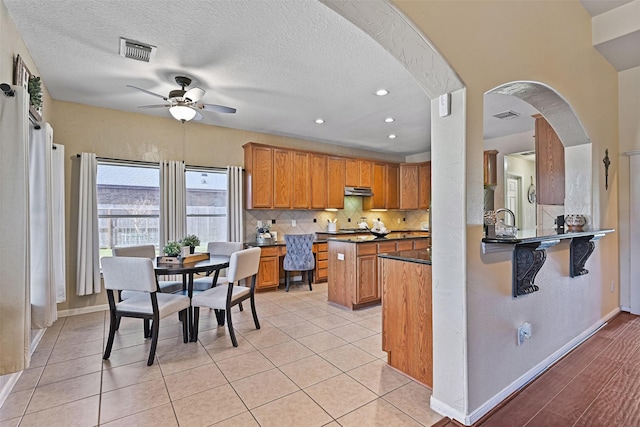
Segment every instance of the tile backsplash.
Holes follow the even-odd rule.
[[[326,231],[329,220],[337,219],[337,229],[357,228],[361,217],[366,217],[369,227],[373,227],[373,221],[380,220],[389,230],[403,230],[407,229],[420,230],[420,222],[429,222],[429,212],[424,210],[412,211],[363,211],[362,206],[362,197],[346,196],[345,200],[344,209],[336,211],[312,210],[245,210],[245,241],[255,240],[257,221],[276,222],[271,225],[271,231],[277,232],[278,241],[283,241],[285,234],[313,233]],[[295,220],[296,226],[292,225]]]

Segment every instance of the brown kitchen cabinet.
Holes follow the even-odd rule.
[[[292,153],[292,209],[308,209],[310,206],[310,153],[294,151]]]
[[[399,184],[399,165],[395,164],[387,164],[385,174],[386,178],[385,199],[385,209],[400,209]]]
[[[318,243],[314,244],[315,248],[316,262],[316,269],[314,275],[314,283],[326,282],[328,278],[328,245],[325,241],[324,243]]]
[[[269,247],[262,247],[261,252],[260,261],[256,285],[256,290],[264,290],[278,287],[279,283],[279,255],[277,246],[271,246]]]
[[[292,207],[292,198],[293,194],[292,189],[292,169],[293,165],[292,160],[292,152],[286,149],[274,148],[273,151],[273,208],[284,209],[288,209]]]
[[[377,254],[372,254],[370,255],[358,255],[356,263],[356,271],[357,283],[355,304],[359,305],[374,302],[378,302],[380,299],[380,295],[378,287],[377,260]]]
[[[345,158],[345,185],[352,187],[372,187],[373,166],[373,162],[368,160],[351,158]]]
[[[345,167],[345,158],[341,157],[335,157],[331,156],[327,158],[327,199],[326,208],[336,209],[340,209],[344,208]]]
[[[400,164],[400,209],[405,210],[415,210],[419,208],[419,165],[414,163],[415,164]]]
[[[373,168],[373,175],[372,186],[373,196],[364,198],[363,201],[363,210],[380,209],[385,209],[386,194],[386,164],[382,163],[374,163]]]
[[[418,201],[419,209],[423,210],[430,209],[431,201],[430,202],[431,192],[431,163],[429,160],[428,162],[418,163],[418,173],[419,195]]]
[[[497,158],[498,150],[486,150],[483,154],[483,159],[484,163],[483,167],[484,175],[484,188],[497,185]]]
[[[311,154],[310,159],[311,164],[310,171],[311,188],[310,193],[311,198],[310,203],[310,209],[325,209],[327,204],[327,192],[328,188],[327,183],[327,155]]]
[[[245,166],[246,209],[259,209],[272,208],[273,204],[273,148],[249,143],[244,146]]]
[[[535,141],[536,163],[536,200],[538,204],[545,205],[564,205],[565,193],[565,174],[564,145],[556,133],[551,126],[542,115],[538,114],[533,116],[535,119]]]

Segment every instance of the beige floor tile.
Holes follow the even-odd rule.
[[[9,420],[0,421],[0,427],[18,427],[22,418],[20,417],[16,417],[18,418],[7,419]]]
[[[256,309],[259,319],[265,318],[276,315],[288,313],[288,310],[280,306],[275,304],[271,304],[267,306],[262,306],[257,303]]]
[[[20,417],[24,414],[34,391],[33,388],[16,392],[11,392],[0,409],[0,421],[4,421]]]
[[[100,396],[96,395],[47,409],[24,416],[20,425],[27,427],[38,427],[42,426],[53,427],[66,427],[68,426],[81,427],[85,426],[90,427],[98,424],[99,408]]]
[[[352,342],[353,345],[361,349],[378,358],[382,359],[386,361],[388,356],[387,352],[382,350],[382,338],[381,334],[375,334],[370,336],[363,339]]]
[[[282,343],[288,341],[292,340],[292,338],[283,332],[282,332],[276,328],[268,329],[264,329],[256,330],[252,330],[247,333],[243,333],[244,338],[248,340],[255,348],[259,349]]]
[[[160,378],[162,377],[162,373],[158,364],[147,366],[146,361],[142,361],[106,370],[102,373],[102,391],[103,393],[124,387]]]
[[[225,359],[216,363],[228,381],[233,382],[246,377],[274,368],[274,365],[265,357],[257,351],[253,351],[247,353],[241,354],[236,357]]]
[[[100,394],[100,388],[101,376],[100,371],[82,376],[61,381],[37,387],[26,410],[26,414],[28,414],[50,408],[77,400]]]
[[[363,326],[353,323],[346,325],[336,328],[330,330],[331,333],[343,339],[348,342],[351,342],[359,340],[375,334],[375,332]]]
[[[400,427],[419,427],[422,425],[387,402],[381,399],[377,399],[359,408],[338,419],[339,424],[344,427],[359,427],[363,426],[372,427],[385,427],[389,426]]]
[[[374,356],[350,344],[320,353],[319,355],[343,371],[347,371],[370,362],[376,359]]]
[[[145,344],[137,346],[129,347],[112,351],[108,360],[103,360],[103,368],[108,369],[128,364],[147,360],[149,353],[149,346]]]
[[[345,374],[334,377],[304,389],[306,393],[327,412],[334,418],[340,417],[356,409],[377,398],[375,394],[359,383]]]
[[[227,383],[226,379],[215,364],[210,363],[206,365],[164,376],[165,383],[169,392],[170,397],[172,401],[210,389]]]
[[[111,421],[153,408],[169,403],[169,398],[163,379],[159,379],[121,388],[108,392],[102,394],[100,418],[100,424]]]
[[[173,406],[180,426],[208,426],[223,420],[226,420],[247,410],[245,406],[230,385],[223,385],[173,402]]]
[[[322,426],[333,420],[330,416],[304,392],[299,391],[259,407],[251,411],[254,416],[262,427],[299,427],[301,426],[310,427]]]
[[[320,353],[332,349],[346,345],[347,343],[346,341],[326,331],[324,331],[319,333],[311,335],[296,340],[308,348],[317,353]]]
[[[443,416],[430,409],[430,402],[431,390],[413,381],[385,395],[383,399],[389,402],[402,411],[424,425],[429,426],[441,420]]]
[[[157,344],[156,355],[158,356],[162,356],[174,353],[182,353],[190,351],[200,347],[197,343],[189,342],[185,344],[181,335],[177,337],[171,337],[163,339],[159,339]],[[144,343],[148,346],[147,349],[150,349],[151,340]]]
[[[210,363],[213,363],[213,361],[205,349],[198,343],[190,343],[190,345],[185,345],[178,351],[164,355],[159,355],[157,358],[163,375],[168,375]]]
[[[379,359],[361,366],[347,372],[347,374],[368,388],[379,396],[384,395],[410,382],[411,379],[393,369],[386,363]]]
[[[88,313],[65,317],[64,327],[70,327],[73,325],[79,325],[96,324],[103,323],[109,319],[109,314],[108,310],[104,310],[95,312]]]
[[[382,332],[382,322],[380,316],[372,316],[374,317],[369,317],[362,320],[359,320],[354,323],[358,323],[357,324],[367,328],[375,332],[380,333]]]
[[[99,325],[81,330],[77,330],[66,332],[63,330],[59,335],[55,343],[55,346],[66,346],[100,339],[101,340],[106,337],[102,325]]]
[[[280,366],[312,355],[315,354],[306,347],[296,341],[289,341],[284,343],[265,348],[259,351],[266,357],[276,366]]]
[[[300,389],[278,369],[272,369],[267,371],[236,381],[231,384],[249,410],[292,393]]]
[[[288,310],[292,312],[296,312],[300,310],[309,309],[313,307],[310,303],[306,301],[301,298],[296,298],[295,300],[291,301],[284,300],[279,304]],[[308,291],[308,287],[306,290]],[[294,313],[297,314],[299,313]]]
[[[259,425],[250,412],[245,412],[228,419],[215,424],[212,426],[219,427],[259,427]]]
[[[165,404],[160,406],[125,417],[117,419],[111,422],[100,425],[107,427],[129,427],[133,426],[138,427],[172,427],[179,426],[171,404]]]
[[[332,329],[352,323],[350,320],[345,319],[345,318],[335,314],[328,314],[330,315],[315,318],[309,320],[309,321],[326,330]]]
[[[49,358],[48,363],[56,363],[91,355],[100,354],[103,352],[103,338],[95,340],[63,346],[55,346]]]
[[[280,314],[273,316],[267,317],[263,317],[267,320],[274,326],[279,327],[293,324],[304,321],[304,319],[290,312]]]
[[[21,373],[20,377],[14,386],[11,392],[16,392],[35,388],[39,381],[45,366],[40,366],[42,367],[30,368],[25,370]]]
[[[308,321],[302,321],[297,323],[289,325],[279,327],[280,330],[288,335],[292,338],[296,339],[301,338],[305,336],[312,335],[323,331],[323,329],[316,325]]]
[[[300,387],[305,388],[309,386],[323,381],[327,379],[341,374],[343,372],[319,356],[315,355],[278,367],[279,369]]]
[[[102,354],[96,354],[94,355],[88,356],[57,363],[49,363],[45,368],[38,384],[40,386],[53,383],[59,381],[73,378],[96,372],[100,372],[102,369]]]
[[[37,349],[31,356],[30,364],[30,368],[41,367],[46,365],[52,352],[52,348],[43,348],[41,349]]]
[[[316,306],[310,304],[309,306],[301,309],[293,310],[293,313],[307,320],[315,318],[320,317],[326,316],[330,314],[328,311],[323,308]]]
[[[257,350],[254,346],[241,336],[237,335],[238,347],[233,347],[230,338],[226,337],[222,340],[218,340],[214,343],[205,347],[211,358],[216,362],[218,362],[228,358],[236,357],[239,355],[255,351]]]

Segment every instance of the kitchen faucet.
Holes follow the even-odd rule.
[[[501,212],[505,212],[510,214],[512,219],[513,226],[515,227],[516,225],[515,216],[514,212],[507,208],[500,208],[495,211],[495,213],[496,217],[498,213]]]

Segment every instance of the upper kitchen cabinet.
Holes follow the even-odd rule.
[[[344,205],[345,169],[346,165],[346,160],[342,157],[334,157],[332,156],[327,158],[327,173],[328,177],[327,184],[327,199],[326,208],[335,209],[342,209]]]
[[[292,153],[290,150],[277,148],[273,148],[273,208],[280,209],[287,209],[292,207],[293,192],[292,191],[292,166]]]
[[[347,158],[345,161],[345,186],[354,187],[372,187],[373,169],[373,162],[368,160]]]
[[[311,195],[310,206],[311,209],[325,209],[327,205],[327,195],[328,191],[327,178],[327,156],[313,153],[310,156],[311,168],[310,166],[311,186],[310,197]],[[344,196],[344,187],[341,191],[341,195]]]
[[[380,209],[385,209],[386,194],[386,164],[382,163],[374,163],[373,168],[373,174],[372,187],[373,196],[363,198],[363,210]]]
[[[294,151],[292,154],[292,209],[308,209],[310,205],[310,153]]]
[[[488,150],[484,152],[484,168],[483,166],[484,174],[484,186],[485,188],[497,185],[497,158],[498,150]]]
[[[535,119],[535,141],[536,163],[537,203],[543,205],[564,205],[565,193],[565,173],[564,146],[556,133],[550,125],[542,115],[537,114],[533,116]]]
[[[249,143],[243,146],[245,159],[244,163],[245,171],[246,209],[259,209],[272,208],[273,204],[273,148]]]
[[[409,163],[400,165],[400,209],[403,210],[429,209],[430,201],[431,177],[431,162],[424,162],[422,163]]]
[[[386,181],[385,204],[385,209],[400,209],[399,181],[399,164],[386,164]]]
[[[418,202],[419,208],[424,210],[429,209],[431,204],[430,200],[431,192],[431,162],[418,163],[419,191],[419,198]]]

